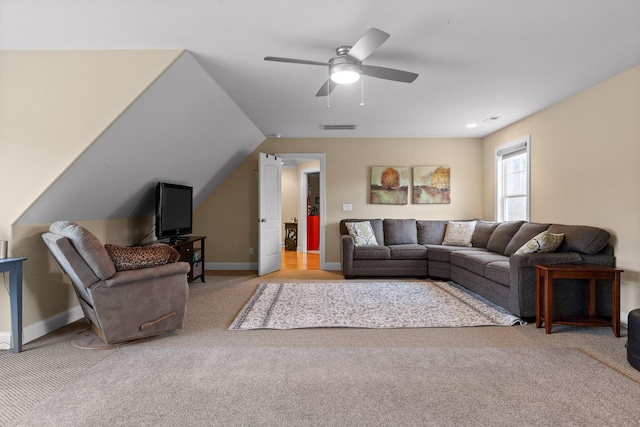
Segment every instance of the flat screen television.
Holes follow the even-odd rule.
[[[192,233],[193,190],[190,186],[158,182],[156,188],[156,215],[155,222],[156,238],[165,241],[174,241],[185,240],[181,236]]]

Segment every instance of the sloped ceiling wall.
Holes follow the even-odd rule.
[[[154,208],[155,182],[162,181],[194,186],[194,207],[199,205],[236,166],[263,141],[264,137],[256,127],[200,65],[190,52],[186,52],[143,93],[49,188],[18,220],[18,224],[49,223],[60,219],[77,220],[112,219],[151,215]]]

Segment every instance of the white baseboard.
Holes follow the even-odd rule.
[[[621,312],[620,315],[620,319],[621,325],[625,327],[626,328],[628,328],[628,317],[629,313],[627,312]]]
[[[11,339],[11,332],[0,332],[0,350],[9,350],[11,347],[12,340]]]
[[[79,305],[65,311],[25,327],[23,327],[23,344],[27,343],[43,336],[51,332],[83,318],[84,318],[84,313]],[[6,350],[10,348],[8,343],[12,343],[12,332],[0,332],[0,349]]]
[[[213,263],[209,262],[205,264],[205,270],[258,270],[258,263]]]
[[[341,271],[341,264],[338,262],[334,262],[328,263],[330,262],[325,262],[325,266],[324,270],[329,271]]]

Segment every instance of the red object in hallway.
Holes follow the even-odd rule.
[[[307,250],[318,250],[319,248],[320,233],[319,232],[319,221],[320,217],[316,215],[317,216],[307,216]]]

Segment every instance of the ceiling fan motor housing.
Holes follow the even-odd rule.
[[[329,73],[331,77],[336,83],[347,84],[355,82],[360,78],[361,70],[361,62],[354,59],[348,56],[350,48],[349,46],[343,46],[336,49],[338,56],[333,58],[329,61],[330,65],[329,69]]]
[[[336,54],[339,56],[344,56],[348,54],[352,47],[353,46],[341,46],[337,48],[336,49]]]

